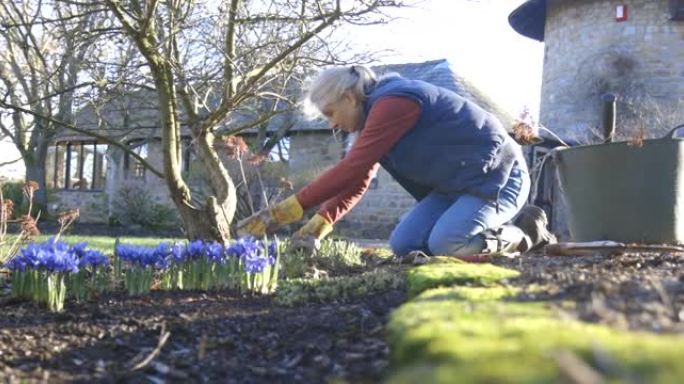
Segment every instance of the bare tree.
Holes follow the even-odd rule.
[[[92,85],[92,81],[84,81],[79,77],[85,58],[92,50],[97,37],[97,16],[104,8],[85,7],[76,3],[52,3],[45,1],[20,1],[13,0],[0,2],[0,115],[0,131],[10,139],[20,153],[26,168],[26,179],[38,182],[40,187],[36,194],[36,203],[43,205],[47,204],[45,162],[49,144],[64,127],[59,122],[72,123],[77,92],[81,89]]]
[[[382,22],[381,9],[401,5],[391,0],[265,0],[259,1],[237,0],[222,1],[150,0],[104,0],[104,4],[115,14],[124,32],[135,44],[145,60],[158,103],[163,155],[163,172],[171,197],[176,205],[189,238],[225,241],[229,238],[229,225],[236,210],[236,187],[214,148],[215,133],[220,126],[232,126],[226,133],[237,133],[268,118],[268,114],[244,124],[240,124],[241,113],[265,99],[282,100],[289,80],[298,73],[298,69],[320,60],[323,50],[331,49],[319,38],[327,31],[344,22],[363,24]],[[179,144],[182,128],[188,129],[193,139],[197,155],[212,193],[201,205],[193,201],[190,190],[181,173],[181,153]]]

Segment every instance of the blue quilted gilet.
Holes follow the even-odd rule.
[[[422,81],[410,80],[397,76],[391,76],[383,79],[369,92],[364,106],[366,115],[377,100],[385,96],[401,96],[411,98],[421,106],[421,114],[417,122],[379,162],[409,192],[419,201],[433,190],[449,195],[466,192],[488,199],[497,200],[499,192],[506,183],[514,162],[518,161],[521,167],[527,167],[520,147],[507,133],[497,118],[474,103],[449,90]]]

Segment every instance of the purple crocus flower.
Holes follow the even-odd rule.
[[[186,260],[187,256],[187,248],[185,244],[180,242],[176,242],[171,248],[171,256],[173,260],[176,264],[180,264],[184,262]]]
[[[73,252],[77,257],[81,258],[85,257],[86,252],[87,242],[83,242],[81,243],[75,244],[75,245],[71,247],[71,252]]]
[[[250,237],[240,239],[227,250],[228,254],[232,256],[239,257],[244,263],[245,271],[249,273],[259,273],[264,271],[267,266],[275,263],[275,258],[268,256],[267,248],[263,242]]]
[[[36,243],[29,244],[20,250],[20,253],[9,262],[5,267],[15,270],[24,271],[27,269],[41,269],[53,272],[78,272],[80,261],[79,253],[85,250],[85,245],[79,244],[75,250],[71,248],[64,242],[50,238],[46,242],[38,244]]]
[[[144,268],[151,266],[162,269],[168,267],[169,258],[172,254],[172,247],[166,243],[160,243],[157,247],[153,248],[132,245],[122,244],[117,245],[115,252],[119,258],[129,263],[138,265]]]
[[[24,272],[26,269],[26,260],[22,257],[14,257],[2,266],[10,270]]]
[[[109,265],[109,261],[108,257],[103,254],[102,252],[94,250],[85,250],[85,251],[79,261],[79,267],[85,267],[89,265],[96,267],[100,266],[101,267],[105,267]]]
[[[204,241],[198,240],[190,242],[187,245],[187,257],[191,259],[198,259],[204,256],[204,250],[205,246],[203,242]]]
[[[41,266],[51,272],[70,272],[74,273],[78,272],[79,260],[77,256],[73,253],[66,251],[55,249],[54,251],[42,253]]]
[[[205,249],[206,255],[212,263],[222,264],[225,263],[224,253],[225,249],[221,243],[215,242],[205,244]]]

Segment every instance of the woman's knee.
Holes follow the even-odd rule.
[[[399,256],[403,256],[416,249],[415,241],[408,239],[404,236],[399,235],[396,230],[392,232],[389,240],[389,244],[390,248],[394,254]]]
[[[470,255],[480,253],[482,249],[482,242],[479,235],[470,238],[463,236],[450,237],[444,236],[431,236],[428,241],[428,245],[431,255],[460,256]]]

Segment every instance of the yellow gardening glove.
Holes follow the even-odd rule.
[[[325,218],[321,215],[317,213],[303,226],[292,236],[295,237],[305,237],[309,236],[319,240],[323,238],[331,232],[332,232],[333,228],[332,224]]]
[[[303,251],[312,252],[320,248],[320,240],[334,230],[332,224],[320,214],[316,214],[303,226],[298,231],[294,233],[290,240],[290,250],[297,251]]]
[[[283,225],[294,222],[302,218],[303,214],[303,208],[294,194],[286,199],[268,208],[264,209],[245,219],[238,222],[237,226],[239,234],[248,234],[257,237],[262,237]]]

